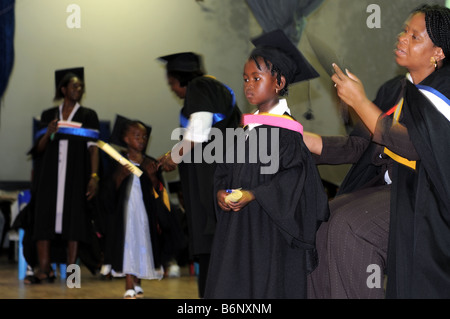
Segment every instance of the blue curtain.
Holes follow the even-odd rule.
[[[281,28],[294,44],[299,44],[306,22],[305,18],[321,5],[324,0],[246,0],[247,4],[265,33]]]
[[[13,65],[14,61],[14,37],[15,21],[14,10],[15,0],[0,0],[0,98],[2,98],[7,86],[9,80]]]

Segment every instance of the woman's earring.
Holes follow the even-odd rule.
[[[277,94],[279,93],[279,89],[274,90],[276,91],[276,95]]]
[[[432,57],[431,60],[431,64],[434,65],[435,69],[439,68],[438,67],[438,63],[436,58]]]

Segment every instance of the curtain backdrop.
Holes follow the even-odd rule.
[[[305,18],[321,5],[324,0],[246,0],[247,4],[265,33],[278,29],[282,29],[294,44],[299,44],[306,22]]]
[[[2,98],[7,86],[12,69],[14,61],[14,30],[15,26],[14,7],[15,0],[0,0],[0,98]]]

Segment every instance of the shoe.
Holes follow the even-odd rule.
[[[40,283],[40,279],[38,278],[34,275],[27,275],[24,279],[24,284],[30,285],[32,284],[36,284]]]
[[[144,296],[144,292],[142,288],[140,287],[142,286],[136,286],[135,285],[134,290],[136,294],[136,298],[143,298]]]
[[[127,289],[123,297],[125,299],[136,299],[136,294],[135,290],[131,289]]]
[[[104,274],[100,274],[99,277],[100,280],[104,281],[108,280],[112,280],[112,275],[113,274],[109,273],[105,275]]]
[[[170,278],[179,278],[181,274],[180,273],[180,267],[178,265],[174,264],[169,267],[168,276]]]
[[[56,277],[54,274],[55,273],[47,273],[46,272],[45,277],[41,278],[35,275],[29,275],[25,277],[24,282],[26,284],[39,284],[43,282],[44,283],[52,283],[55,281]]]

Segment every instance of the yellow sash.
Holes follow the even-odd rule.
[[[397,162],[411,168],[415,170],[416,168],[416,161],[410,161],[407,159],[391,151],[387,148],[385,148],[383,152]],[[395,111],[394,118],[394,124],[398,122],[402,109],[404,101],[403,97],[402,99],[397,106]]]
[[[163,189],[162,199],[165,205],[169,212],[171,210],[170,207],[170,203],[168,194],[164,186]],[[159,195],[155,189],[153,187],[155,199],[159,198]]]

